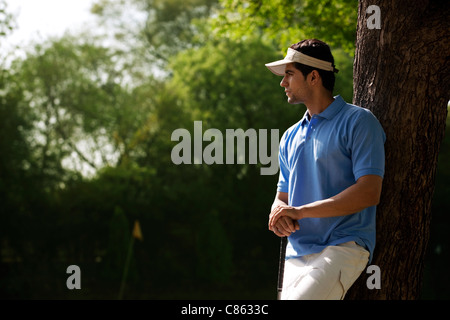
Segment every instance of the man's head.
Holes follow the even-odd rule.
[[[332,54],[329,46],[325,43],[319,40],[315,39],[308,39],[300,42],[296,44],[293,44],[290,48],[309,56],[318,59],[331,63],[332,69],[331,71],[320,69],[307,65],[297,62],[294,63],[295,67],[302,72],[305,77],[314,70],[317,70],[319,74],[322,79],[322,86],[329,91],[333,92],[334,87],[335,83],[335,72],[338,72],[334,65],[334,58]]]
[[[334,59],[329,46],[322,41],[315,39],[307,39],[292,45],[288,50],[286,57],[282,60],[281,60],[266,64],[266,65],[273,73],[281,76],[285,76],[286,66],[291,64],[303,74],[305,80],[314,71],[319,77],[322,83],[322,86],[328,91],[333,92],[335,81],[335,77],[334,73],[339,71],[334,67]]]

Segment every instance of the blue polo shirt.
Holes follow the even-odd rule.
[[[367,109],[346,103],[340,96],[336,96],[334,101],[322,113],[313,116],[308,120],[307,111],[299,122],[289,128],[283,135],[280,141],[279,152],[280,173],[277,187],[278,191],[288,193],[290,206],[299,206],[334,196],[355,183],[361,177],[365,175],[375,175],[384,176],[385,156],[384,152],[385,132],[376,117]],[[299,220],[300,229],[290,236],[286,252],[286,259],[297,257],[322,251],[326,246],[335,245],[349,241],[354,241],[368,250],[370,254],[369,262],[371,261],[375,245],[376,229],[375,217],[377,208],[373,206],[354,214],[344,216],[325,218],[307,218]]]

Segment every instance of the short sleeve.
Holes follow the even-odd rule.
[[[279,154],[278,156],[280,169],[279,173],[279,177],[277,185],[277,191],[282,192],[288,193],[289,187],[289,173],[290,175],[287,158],[286,141],[286,133],[284,133],[280,141],[279,150]]]
[[[350,143],[355,181],[365,175],[377,175],[383,177],[385,168],[385,154],[384,145],[386,138],[384,130],[376,117],[368,110],[364,109],[360,114],[354,126],[351,136]]]

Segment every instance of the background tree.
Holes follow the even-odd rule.
[[[204,27],[204,19],[210,16],[218,4],[218,0],[173,0],[169,1],[159,0],[99,0],[93,5],[91,12],[97,15],[102,26],[106,27],[110,36],[122,49],[139,56],[139,66],[143,67],[147,66],[154,73],[156,69],[160,74],[165,75],[164,70],[170,58],[179,52],[203,44],[206,33],[202,31]]]
[[[3,38],[9,34],[13,30],[14,26],[14,18],[12,14],[8,12],[7,3],[3,0],[1,1],[0,2],[0,39],[1,41],[5,40]]]
[[[381,122],[387,135],[386,147],[386,170],[381,201],[377,213],[377,246],[372,263],[379,266],[382,272],[381,290],[367,290],[363,280],[351,289],[347,298],[372,299],[419,299],[423,275],[425,256],[430,235],[431,207],[439,151],[445,130],[450,84],[450,40],[448,36],[450,7],[443,1],[422,1],[412,2],[399,1],[360,1],[358,12],[358,23],[354,73],[354,103],[371,109]],[[381,29],[369,29],[366,24],[368,16],[365,9],[376,3],[381,10]]]
[[[243,34],[258,34],[264,38],[273,40],[280,48],[284,48],[295,39],[317,38],[322,39],[335,48],[341,48],[351,55],[354,55],[355,28],[357,0],[329,0],[325,1],[303,0],[291,0],[287,1],[279,0],[224,0],[220,2],[221,8],[216,17],[211,20],[214,31],[234,41],[241,41]]]

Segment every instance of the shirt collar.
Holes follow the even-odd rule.
[[[322,112],[317,116],[319,116],[328,119],[326,120],[331,120],[342,108],[345,104],[345,102],[341,96],[339,95],[338,95],[334,97],[335,100]]]
[[[339,95],[338,95],[333,98],[335,99],[324,111],[317,115],[317,116],[330,120],[339,112],[346,103],[343,98]],[[306,111],[302,119],[301,118],[301,122],[303,125],[305,121],[308,122],[308,111]]]

